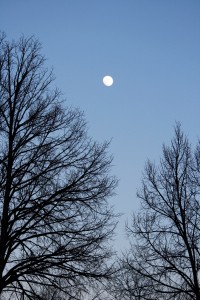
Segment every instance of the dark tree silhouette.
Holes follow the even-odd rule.
[[[65,295],[58,289],[56,289],[52,286],[41,286],[37,296],[33,296],[32,300],[38,300],[38,298],[42,300],[66,300],[66,295]],[[24,298],[27,299],[27,297]],[[69,299],[68,296],[67,298]]]
[[[37,287],[46,286],[52,286],[65,292],[70,300],[76,296],[80,299],[81,291],[87,291],[87,286],[93,280],[101,280],[109,276],[111,271],[107,265],[107,260],[111,254],[109,243],[116,222],[112,210],[107,201],[112,194],[116,185],[116,179],[110,175],[110,170],[112,159],[107,153],[108,143],[99,144],[91,140],[87,135],[86,124],[82,113],[78,109],[65,108],[59,90],[50,88],[54,77],[44,66],[45,59],[40,53],[40,43],[34,38],[22,38],[16,42],[8,42],[2,34],[0,42],[0,186],[0,213],[1,219],[0,252],[0,294],[5,292],[15,298],[25,297],[31,299],[37,292]]]
[[[123,291],[126,299],[200,299],[200,200],[200,142],[193,152],[188,140],[182,132],[179,123],[175,128],[175,136],[172,141],[170,147],[163,146],[163,156],[158,167],[154,163],[148,162],[145,169],[141,190],[137,193],[141,201],[141,210],[137,213],[133,215],[133,223],[127,228],[130,239],[131,245],[130,251],[121,259],[121,270],[119,273],[118,287]]]

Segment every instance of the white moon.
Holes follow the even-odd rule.
[[[111,86],[113,83],[113,78],[110,76],[105,76],[103,79],[103,84],[106,86]]]

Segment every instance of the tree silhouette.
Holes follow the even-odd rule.
[[[42,286],[50,286],[65,292],[69,298],[80,297],[82,291],[87,291],[87,286],[94,280],[101,280],[108,277],[111,271],[107,264],[107,260],[111,254],[108,241],[112,235],[115,224],[114,214],[107,201],[112,194],[117,183],[116,178],[110,175],[110,170],[112,159],[107,153],[108,143],[98,144],[87,136],[86,124],[83,115],[79,110],[65,107],[58,89],[52,89],[51,85],[55,76],[44,67],[45,58],[41,55],[41,45],[34,37],[28,38],[22,37],[16,42],[8,42],[5,37],[1,34],[0,45],[0,190],[0,207],[1,225],[0,248],[0,294],[6,292],[9,297],[20,299],[24,297],[30,299],[37,294],[38,288]]]
[[[119,273],[118,287],[125,296],[123,299],[192,299],[200,299],[200,200],[200,143],[193,152],[187,139],[182,132],[179,123],[175,128],[175,136],[172,141],[170,147],[163,146],[163,156],[158,167],[149,161],[146,166],[141,190],[137,193],[141,201],[141,210],[133,215],[133,220],[131,225],[127,229],[130,239],[131,246],[129,252],[125,254],[121,260],[121,270]]]

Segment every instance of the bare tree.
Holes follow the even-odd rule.
[[[124,298],[128,299],[200,299],[200,201],[200,144],[199,142],[194,152],[187,139],[181,130],[179,123],[175,128],[175,134],[170,147],[163,145],[163,156],[158,167],[152,162],[147,162],[141,189],[139,190],[138,195],[141,201],[141,208],[139,212],[134,214],[132,223],[127,229],[129,236],[131,245],[130,250],[121,260],[121,272],[123,276],[119,273],[119,278],[122,282],[122,291],[125,291],[130,298]],[[143,293],[140,296],[138,290]]]
[[[22,37],[19,41],[10,43],[2,36],[0,44],[0,183],[0,205],[1,225],[0,248],[0,294],[4,293],[18,299],[25,297],[32,299],[41,286],[50,286],[60,290],[68,295],[69,299],[80,298],[82,291],[87,292],[87,286],[94,280],[101,280],[108,277],[111,271],[107,264],[107,260],[111,255],[109,243],[116,221],[112,209],[108,204],[108,198],[112,195],[117,182],[115,177],[110,175],[110,170],[112,159],[107,153],[108,143],[99,144],[91,140],[87,135],[86,125],[83,115],[79,110],[64,107],[64,102],[60,100],[60,91],[50,88],[54,77],[44,66],[45,59],[40,53],[40,43],[34,38],[26,38]]]
[[[58,289],[53,288],[55,287],[49,286],[41,286],[37,296],[33,297],[32,300],[37,300],[38,298],[42,300],[66,300],[66,295],[65,295]],[[27,297],[26,298],[27,300]]]

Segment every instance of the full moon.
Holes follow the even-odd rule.
[[[106,86],[111,86],[113,83],[113,78],[110,76],[105,76],[103,79],[103,84]]]

